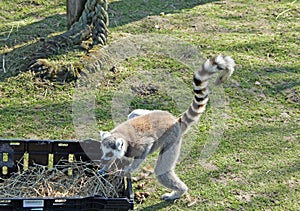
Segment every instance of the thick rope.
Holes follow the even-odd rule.
[[[69,47],[80,44],[82,41],[87,40],[92,36],[92,46],[99,44],[104,46],[107,42],[108,31],[108,27],[109,21],[107,11],[107,0],[87,0],[83,11],[81,16],[78,21],[73,24],[68,31],[60,35],[55,36],[48,40],[45,40],[39,43],[37,47],[38,50],[28,57],[30,59],[27,64],[26,62],[22,63],[27,66],[26,69],[34,72],[40,77],[52,80],[67,81],[76,79],[80,73],[80,68],[74,68],[73,65],[65,66],[67,65],[58,65],[57,67],[53,67],[46,59],[48,57],[58,52],[67,51]]]
[[[3,78],[12,76],[24,71],[30,71],[34,72],[36,76],[45,79],[49,79],[53,81],[60,81],[62,82],[75,80],[77,78],[82,74],[83,64],[82,62],[75,62],[70,64],[51,62],[47,58],[58,53],[63,54],[73,49],[75,45],[78,45],[92,37],[92,46],[98,44],[104,45],[107,41],[108,31],[108,27],[107,0],[87,0],[84,10],[79,20],[72,25],[69,30],[62,34],[49,38],[41,38],[39,41],[23,47],[22,48],[21,56],[19,49],[16,49],[5,56],[6,61],[10,64],[10,70],[1,76]],[[27,52],[27,56],[23,58],[23,52]]]
[[[81,26],[86,25],[90,26],[91,27],[92,33],[93,45],[102,44],[100,45],[105,45],[107,42],[108,31],[107,27],[109,23],[108,19],[107,8],[107,1],[105,0],[87,0],[85,7],[80,18],[78,22]],[[75,28],[76,25],[73,24]],[[73,27],[72,25],[71,29],[71,31]]]

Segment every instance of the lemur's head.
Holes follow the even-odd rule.
[[[101,160],[107,161],[112,159],[119,158],[123,157],[126,151],[125,140],[122,138],[117,138],[113,136],[110,132],[105,132],[101,131],[100,133],[101,143],[101,147],[103,155],[102,154]]]

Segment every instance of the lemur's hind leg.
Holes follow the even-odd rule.
[[[166,187],[173,190],[171,193],[167,193],[162,195],[162,199],[165,200],[174,200],[180,198],[188,189],[188,188],[178,177],[175,173],[174,170],[169,170],[171,171],[164,173],[166,174],[158,175],[157,176],[158,181]]]
[[[179,178],[175,173],[174,171],[176,163],[180,153],[181,141],[180,135],[179,137],[175,139],[175,141],[170,142],[170,141],[163,147],[160,153],[156,164],[155,171],[156,176],[159,182],[166,187],[174,191],[170,192],[172,193],[167,193],[162,196],[163,201],[164,200],[174,200],[181,197],[181,195],[185,193],[188,189],[188,188]]]

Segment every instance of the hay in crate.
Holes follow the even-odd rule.
[[[19,197],[30,198],[53,197],[84,197],[89,196],[118,197],[121,195],[124,188],[124,180],[119,171],[112,174],[107,175],[104,177],[97,173],[98,166],[96,164],[89,162],[75,161],[71,162],[65,161],[60,161],[59,164],[51,168],[49,167],[36,164],[29,166],[27,170],[15,172],[10,175],[10,177],[5,179],[1,178],[0,187],[0,198],[14,198]]]

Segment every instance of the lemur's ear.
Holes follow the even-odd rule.
[[[116,143],[116,149],[119,151],[121,151],[123,148],[125,140],[121,138],[117,138],[119,139],[116,139],[115,145]]]
[[[101,141],[110,136],[111,136],[111,133],[107,131],[100,131],[100,135]]]

